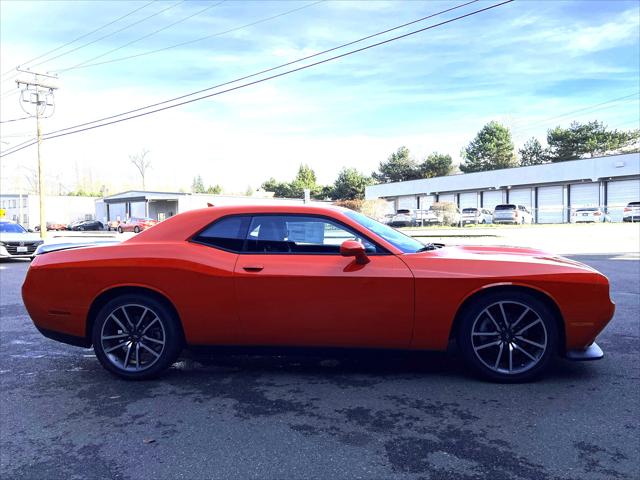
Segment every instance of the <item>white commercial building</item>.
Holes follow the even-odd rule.
[[[117,220],[122,221],[128,218],[147,217],[160,221],[182,212],[214,205],[265,204],[298,204],[303,203],[303,199],[285,199],[259,195],[247,196],[221,195],[166,192],[134,191],[127,191],[95,200],[95,212],[96,219],[104,222]]]
[[[80,220],[94,219],[96,197],[66,196],[45,196],[45,216],[48,223],[68,224]],[[39,196],[32,194],[2,194],[0,196],[0,208],[4,213],[4,218],[15,221],[28,228],[33,228],[40,223],[39,215],[40,211],[39,204]]]
[[[537,223],[561,223],[570,221],[571,211],[581,207],[600,207],[606,210],[611,221],[621,221],[624,207],[631,201],[640,201],[640,153],[624,154],[531,166],[471,173],[385,184],[373,185],[366,188],[365,199],[386,199],[389,203],[389,213],[393,213],[399,209],[428,209],[433,202],[454,202],[461,208],[480,207],[492,210],[497,204],[508,203],[524,205],[530,208]]]

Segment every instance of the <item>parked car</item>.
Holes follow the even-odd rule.
[[[15,222],[4,220],[0,220],[0,258],[4,259],[9,258],[33,258],[36,248],[44,242],[37,233],[30,232],[21,225]]]
[[[461,219],[461,213],[456,204],[448,202],[441,202],[431,205],[429,209],[425,214],[423,218],[423,225],[445,225],[456,226],[460,225]]]
[[[85,220],[83,221],[75,222],[69,225],[68,228],[69,230],[78,231],[99,231],[104,230],[104,226],[101,221],[93,220]]]
[[[401,227],[416,226],[416,222],[415,211],[411,209],[398,209],[395,215],[393,215],[388,223],[390,226],[397,227]]]
[[[607,216],[601,208],[597,207],[581,207],[573,211],[570,219],[571,223],[584,223],[603,222],[607,221]]]
[[[631,202],[623,209],[623,222],[635,222],[640,221],[640,202]]]
[[[526,206],[513,204],[501,204],[494,207],[493,218],[493,223],[506,223],[519,224],[532,223],[532,214]]]
[[[461,219],[462,225],[471,224],[483,224],[492,223],[492,212],[486,209],[482,208],[464,208],[462,211],[462,215]]]
[[[106,223],[106,227],[108,231],[117,231],[117,229],[121,222],[120,220],[111,220]]]
[[[350,347],[425,350],[446,350],[452,338],[469,366],[487,378],[506,382],[527,381],[544,372],[558,353],[572,360],[596,360],[604,355],[594,340],[614,315],[607,277],[588,266],[532,248],[428,245],[354,211],[342,208],[308,205],[235,205],[185,211],[119,244],[54,251],[35,256],[21,289],[25,306],[36,327],[46,336],[69,344],[93,348],[99,361],[111,373],[127,379],[154,378],[170,366],[184,347],[203,345],[294,347]]]
[[[66,230],[67,226],[66,224],[58,222],[46,222],[46,225],[47,231],[61,231]],[[40,225],[36,225],[34,228],[35,231],[38,232],[40,231]]]
[[[158,221],[150,218],[145,217],[143,218],[131,218],[127,220],[122,222],[118,225],[117,230],[120,233],[127,232],[131,232],[138,233],[149,228],[158,224]]]

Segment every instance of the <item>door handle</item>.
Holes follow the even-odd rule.
[[[242,267],[245,271],[250,272],[258,272],[262,271],[264,267],[256,265],[257,266],[244,266]]]

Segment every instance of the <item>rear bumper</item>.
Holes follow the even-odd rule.
[[[565,353],[565,358],[569,360],[576,361],[588,361],[599,360],[603,358],[604,354],[601,348],[595,342],[583,350],[570,350]]]
[[[50,339],[60,342],[75,346],[83,347],[87,348],[91,346],[91,342],[87,338],[71,335],[50,330],[42,328],[35,324],[36,327],[42,335]]]

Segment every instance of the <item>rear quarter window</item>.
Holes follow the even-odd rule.
[[[192,238],[192,241],[214,247],[235,252],[241,252],[243,247],[245,237],[250,220],[250,216],[232,216],[219,219],[207,227]]]

